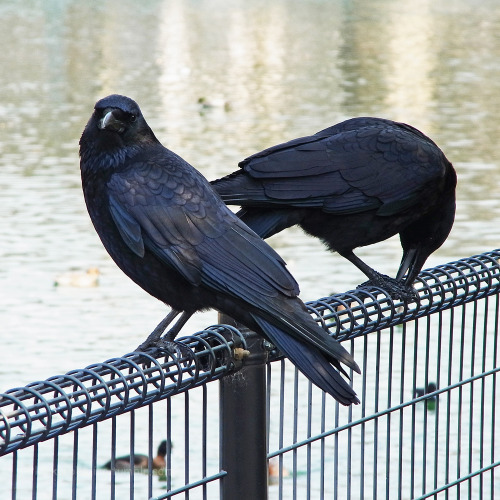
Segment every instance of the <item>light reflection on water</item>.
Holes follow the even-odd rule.
[[[130,1],[84,2],[40,1],[0,3],[0,73],[0,231],[2,235],[0,276],[2,340],[0,374],[0,391],[128,352],[136,346],[165,313],[166,308],[137,288],[110,261],[93,229],[84,206],[79,177],[78,140],[96,99],[113,92],[128,94],[139,102],[147,119],[161,141],[212,179],[234,170],[238,161],[264,147],[314,132],[351,116],[372,115],[406,121],[428,133],[441,147],[459,171],[457,221],[447,243],[427,261],[430,266],[497,247],[500,222],[498,138],[500,134],[497,111],[500,100],[500,10],[492,3],[425,1],[410,4],[393,1],[235,1],[154,1],[140,6]],[[354,268],[297,230],[290,230],[271,239],[301,285],[303,299],[310,299],[353,288],[365,278]],[[359,251],[359,255],[382,272],[395,274],[401,253],[397,238]],[[93,289],[54,289],[54,276],[71,268],[85,269],[96,265],[101,271],[101,285]],[[185,330],[195,331],[217,321],[214,313],[195,316]],[[201,96],[215,105],[204,109],[197,101]]]

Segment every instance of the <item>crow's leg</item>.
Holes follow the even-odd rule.
[[[144,342],[137,347],[136,351],[143,351],[150,347],[155,347],[157,344],[168,325],[182,312],[177,310],[172,309],[169,313],[157,326],[151,333]],[[189,317],[183,320],[182,327],[185,323]],[[178,321],[181,321],[186,313],[184,313]],[[176,324],[173,328],[174,328],[178,325]]]
[[[183,312],[181,316],[170,330],[163,336],[161,340],[167,342],[173,341],[182,328],[193,314],[187,312]]]
[[[383,289],[394,299],[398,299],[410,301],[415,300],[417,296],[416,292],[411,285],[407,285],[405,281],[392,278],[376,271],[364,262],[351,251],[340,254],[354,264],[359,269],[369,278],[369,281],[365,282],[358,286],[359,287],[375,286]]]

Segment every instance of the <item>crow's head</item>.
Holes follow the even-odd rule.
[[[104,130],[124,136],[132,132],[134,136],[141,128],[141,123],[146,124],[139,107],[136,102],[125,96],[114,94],[100,100],[96,103],[94,114],[97,126],[100,130]]]
[[[94,111],[85,129],[80,142],[81,146],[90,142],[95,153],[115,154],[119,151],[120,155],[126,153],[127,149],[136,149],[146,145],[158,142],[154,134],[146,122],[137,103],[133,100],[125,96],[115,94],[106,97],[98,101],[95,106]]]

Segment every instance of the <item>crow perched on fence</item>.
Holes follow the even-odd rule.
[[[411,285],[430,254],[442,245],[449,233],[454,222],[456,175],[453,166],[434,142],[418,130],[406,124],[378,118],[362,117],[347,120],[308,137],[299,138],[267,149],[240,162],[241,169],[223,178],[213,181],[212,185],[226,203],[242,206],[238,216],[261,237],[266,238],[290,226],[298,225],[305,231],[323,241],[331,251],[336,251],[355,265],[370,279],[368,283],[384,288],[395,297],[410,299],[415,293]],[[377,272],[355,255],[352,249],[385,240],[399,232],[403,253],[402,261],[395,280]]]
[[[184,160],[161,145],[145,121],[137,104],[127,96],[111,95],[97,102],[80,140],[81,173],[84,196],[91,219],[105,247],[122,271],[146,291],[172,307],[172,311],[139,348],[143,349],[172,340],[191,315],[197,311],[212,308],[225,313],[264,336],[294,363],[311,381],[345,405],[359,402],[354,391],[333,366],[343,372],[340,361],[359,373],[357,364],[349,353],[313,321],[299,297],[298,286],[278,254],[229,210],[202,175]],[[167,325],[182,312],[181,317],[164,337],[160,338]]]

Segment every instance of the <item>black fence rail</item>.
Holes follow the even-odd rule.
[[[342,340],[368,334],[381,329],[405,323],[441,311],[478,300],[489,295],[497,295],[500,289],[500,251],[496,250],[422,271],[414,283],[417,294],[417,300],[413,302],[406,302],[394,300],[384,291],[376,287],[359,289],[355,291],[336,295],[316,301],[309,302],[308,306],[313,317],[337,339]]]
[[[349,341],[363,374],[352,379],[362,403],[355,407],[343,408],[316,388],[272,349],[232,326],[218,325],[179,340],[176,351],[154,354],[133,353],[8,391],[0,396],[0,498],[185,498],[266,498],[404,498],[492,498],[499,485],[496,425],[499,419],[495,406],[497,399],[500,269],[498,249],[422,272],[415,285],[418,300],[408,303],[395,301],[378,288],[360,289],[308,303],[312,316],[340,340]],[[161,468],[153,463],[156,445],[166,437],[169,442]],[[120,453],[132,454],[147,447],[144,465],[120,460]],[[110,459],[111,471],[102,466]],[[260,493],[250,490],[256,482]]]
[[[42,381],[31,383],[24,387],[12,389],[0,395],[0,454],[4,454],[98,422],[189,390],[225,376],[238,368],[238,349],[243,351],[246,346],[245,338],[236,328],[226,325],[209,327],[193,336],[185,337],[175,344],[180,345],[176,352],[165,351],[162,357],[157,359],[146,353],[131,353],[119,358],[115,358]]]

